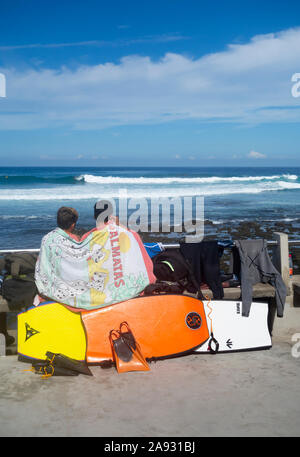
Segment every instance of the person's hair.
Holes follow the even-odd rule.
[[[69,230],[72,225],[72,224],[77,222],[78,218],[78,213],[74,208],[68,207],[62,207],[58,210],[57,215],[57,223],[58,227],[64,230]]]

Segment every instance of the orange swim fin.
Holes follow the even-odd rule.
[[[148,364],[142,353],[139,345],[133,335],[131,331],[127,322],[122,322],[118,330],[112,329],[109,336],[116,368],[119,373],[123,372],[132,371],[149,371],[150,369]]]

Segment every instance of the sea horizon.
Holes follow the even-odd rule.
[[[248,169],[274,168],[280,169],[287,168],[300,168],[300,166],[295,165],[287,166],[276,166],[270,165],[250,166],[246,165],[242,166],[222,165],[207,166],[197,165],[198,166],[188,165],[183,166],[181,165],[174,165],[152,166],[148,165],[142,166],[123,166],[107,165],[103,166],[95,165],[97,166],[69,165],[32,165],[28,166],[22,165],[6,165],[4,166],[0,166],[0,171],[1,169],[18,168],[33,168],[31,169],[38,168],[90,168],[109,169],[113,168],[134,169],[138,168],[143,169],[167,169],[174,168],[178,169],[187,168],[193,169],[195,168],[200,169],[204,168],[209,169],[219,168]]]

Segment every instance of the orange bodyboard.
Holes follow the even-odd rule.
[[[181,295],[158,295],[140,297],[95,310],[83,311],[81,314],[87,337],[87,347],[86,358],[88,363],[96,363],[112,359],[112,353],[109,336],[111,330],[119,327],[120,323],[124,321],[128,322],[145,358],[163,358],[185,354],[202,345],[209,337],[209,333],[203,303],[199,300],[192,297]]]

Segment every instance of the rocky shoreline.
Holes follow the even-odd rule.
[[[300,240],[300,219],[292,222],[286,221],[265,221],[261,222],[253,221],[238,221],[214,222],[209,220],[205,220],[204,225],[204,240],[225,240],[252,239],[263,238],[269,241],[274,240],[274,232],[280,232],[285,233],[289,236],[289,240]],[[169,244],[178,243],[185,238],[186,233],[183,229],[181,233],[174,232],[168,233],[154,233],[144,232],[140,234],[143,242],[160,242],[164,244]],[[293,260],[294,274],[300,274],[300,246],[295,246],[291,245],[290,250]],[[228,264],[228,253],[225,252],[222,258],[221,267],[225,269]]]
[[[284,221],[266,221],[260,222],[252,221],[242,221],[238,222],[234,221],[218,222],[213,222],[209,220],[204,220],[204,239],[237,239],[264,238],[270,241],[274,239],[273,232],[279,232],[286,233],[291,240],[296,239],[300,239],[300,219],[292,222]],[[182,233],[170,232],[172,233],[154,233],[144,232],[141,234],[143,241],[148,242],[157,240],[164,243],[177,242],[184,237],[186,232],[183,227]]]

